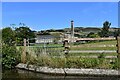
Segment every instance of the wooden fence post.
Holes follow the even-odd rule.
[[[120,59],[120,37],[118,35],[117,40],[117,47],[118,59],[118,66],[120,70],[120,61],[119,63]]]
[[[23,63],[27,62],[26,61],[26,39],[24,39],[24,44],[23,51],[21,57],[22,64]]]
[[[117,45],[118,51],[117,51],[119,55],[120,53],[120,37],[117,37]]]

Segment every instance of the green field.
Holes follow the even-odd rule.
[[[71,45],[71,48],[69,49],[74,50],[116,50],[118,48],[116,47],[117,41],[113,40],[115,41],[105,41],[101,42],[89,43],[82,44],[76,45]]]

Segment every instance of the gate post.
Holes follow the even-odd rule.
[[[26,39],[24,39],[24,44],[23,51],[21,57],[22,64],[23,63],[27,62],[26,61]]]
[[[120,59],[120,37],[118,35],[117,38],[117,47],[118,59],[118,67],[120,71],[120,61],[119,63]]]
[[[118,49],[117,53],[120,54],[120,37],[117,37],[117,49]]]
[[[69,40],[64,40],[63,47],[64,45],[65,54],[68,54],[70,47],[68,41]]]

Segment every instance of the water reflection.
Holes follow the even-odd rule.
[[[15,69],[13,70],[9,70],[3,71],[2,80],[120,80],[118,77],[119,76],[100,76],[102,77],[98,76],[64,76],[52,75],[48,74],[36,73],[30,71],[22,70]]]

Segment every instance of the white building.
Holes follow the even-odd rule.
[[[36,39],[36,43],[50,43],[54,42],[54,36],[50,35],[37,35]]]

